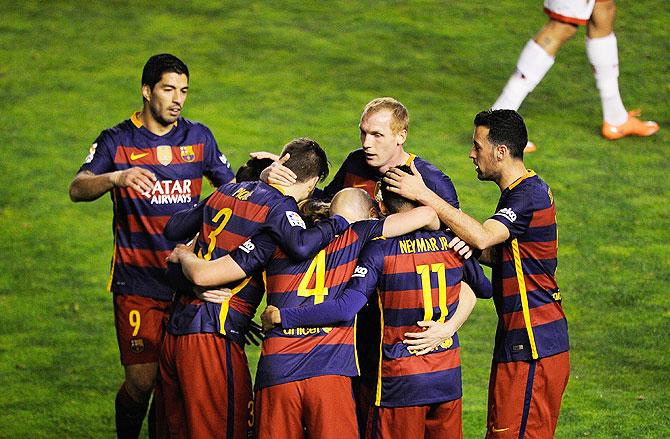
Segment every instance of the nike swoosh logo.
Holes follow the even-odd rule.
[[[492,427],[492,431],[493,433],[502,432],[509,430],[509,428],[506,428],[498,429],[494,427]]]
[[[148,155],[150,153],[139,153],[139,154],[132,152],[130,158],[132,160],[137,160],[144,157]]]

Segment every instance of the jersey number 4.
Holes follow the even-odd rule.
[[[321,250],[311,262],[307,270],[298,287],[297,295],[301,297],[309,297],[314,296],[314,305],[323,303],[326,295],[328,295],[328,290],[325,286],[325,277],[326,267],[325,250]],[[313,289],[308,287],[315,274],[316,276]]]

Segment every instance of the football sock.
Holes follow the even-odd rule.
[[[144,402],[138,402],[133,399],[127,391],[125,381],[121,386],[117,394],[115,402],[115,408],[116,414],[115,418],[116,422],[117,437],[120,439],[135,439],[139,437],[143,421],[147,410],[148,400]]]
[[[619,67],[617,41],[613,32],[609,35],[601,38],[586,38],[586,50],[588,59],[593,68],[593,70],[600,96],[602,105],[604,121],[612,125],[620,125],[624,123],[628,120],[628,115],[621,99],[618,85]]]
[[[554,57],[550,56],[541,46],[531,39],[526,45],[522,51],[518,60],[515,73],[511,76],[501,94],[493,105],[492,109],[507,109],[518,110],[525,98],[539,83],[550,69],[554,63]]]

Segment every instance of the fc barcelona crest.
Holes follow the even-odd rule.
[[[193,146],[189,145],[190,146],[180,146],[180,155],[183,161],[188,162],[193,162],[195,159],[195,154],[193,150]]]
[[[130,348],[131,352],[138,354],[143,352],[145,349],[144,341],[141,337],[137,339],[132,339],[131,341]]]
[[[172,160],[172,150],[171,146],[167,145],[161,145],[156,147],[156,153],[158,162],[165,166],[169,165]]]

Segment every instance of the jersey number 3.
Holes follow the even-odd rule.
[[[223,230],[232,216],[232,210],[229,208],[223,208],[212,218],[212,222],[219,223],[217,227],[212,231],[208,235],[209,244],[208,245],[207,252],[202,256],[202,249],[200,250],[198,255],[199,257],[208,261],[211,260],[212,254],[216,247],[217,237]]]

